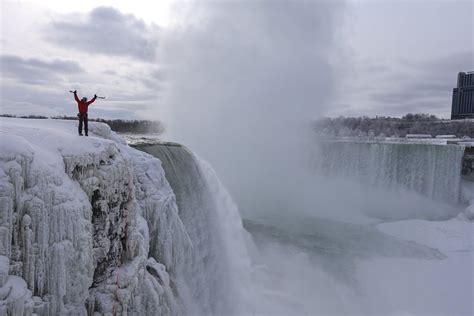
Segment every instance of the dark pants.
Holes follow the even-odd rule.
[[[79,120],[79,124],[78,129],[79,134],[82,134],[83,122],[84,124],[84,128],[86,137],[88,134],[88,118],[87,113],[79,113],[78,116]]]

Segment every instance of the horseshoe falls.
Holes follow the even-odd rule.
[[[416,192],[430,198],[454,204],[459,201],[461,185],[461,166],[464,150],[463,146],[453,145],[419,144],[411,143],[356,142],[337,141],[333,142],[319,142],[319,155],[315,160],[315,168],[324,174],[356,179],[362,183],[371,186],[379,186],[390,189],[404,189]]]
[[[448,219],[459,213],[459,209],[466,205],[470,199],[469,181],[463,180],[461,175],[465,147],[461,145],[397,142],[372,142],[338,140],[319,142],[313,151],[310,159],[311,173],[317,183],[324,183],[324,186],[319,185],[316,193],[322,200],[331,201],[334,205],[326,207],[338,211],[337,204],[352,204],[351,213],[343,212],[342,216],[347,219],[356,213],[360,213],[384,220],[395,220],[415,218],[428,219]]]

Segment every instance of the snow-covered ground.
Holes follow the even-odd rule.
[[[449,137],[450,135],[440,135],[440,137],[415,137],[418,135],[415,134],[410,137],[374,137],[370,138],[366,137],[351,137],[343,136],[322,138],[323,141],[336,142],[363,143],[369,143],[392,144],[416,144],[439,145],[444,145],[458,143],[465,146],[472,147],[474,143],[471,138],[465,138]]]

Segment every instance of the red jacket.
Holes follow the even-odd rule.
[[[88,106],[93,103],[96,99],[96,96],[95,96],[89,101],[84,102],[79,99],[76,92],[75,94],[74,92],[74,96],[76,103],[77,101],[79,113],[83,113],[81,114],[87,113],[88,109]]]

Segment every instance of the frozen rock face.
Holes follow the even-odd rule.
[[[0,284],[0,315],[32,315],[141,314],[179,314],[179,288],[169,276],[167,268],[179,269],[183,265],[181,253],[189,248],[188,238],[179,218],[173,192],[166,180],[158,160],[128,147],[104,124],[91,124],[91,135],[103,137],[77,137],[75,122],[2,119],[0,126]]]
[[[462,172],[463,178],[469,181],[474,181],[474,146],[467,146],[465,150],[462,163]]]

